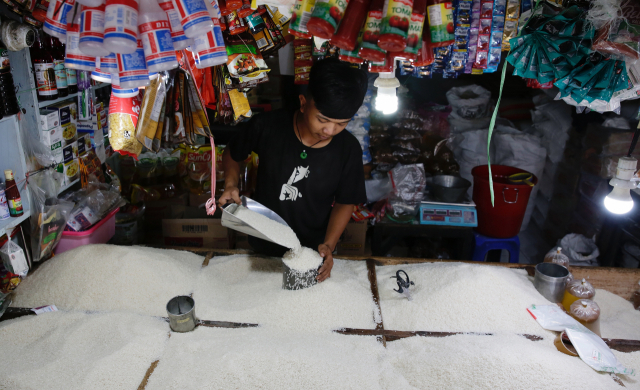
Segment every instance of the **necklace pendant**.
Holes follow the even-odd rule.
[[[306,159],[307,158],[307,154],[304,150],[300,155],[300,156],[302,159]]]

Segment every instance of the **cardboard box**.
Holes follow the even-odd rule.
[[[74,181],[78,179],[80,174],[79,169],[79,165],[77,153],[77,140],[76,143],[63,147],[63,161],[64,183],[65,185],[69,185]]]
[[[352,219],[347,225],[341,237],[341,239],[337,246],[337,252],[338,256],[343,255],[364,255],[365,251],[366,234],[368,226],[367,221],[354,222]]]
[[[162,220],[162,229],[164,245],[167,247],[184,247],[210,249],[230,249],[230,241],[229,232],[227,228],[221,225],[221,219],[207,216],[205,210],[192,207],[176,206],[171,208],[175,218],[165,219]]]
[[[57,111],[59,118],[63,134],[63,146],[69,145],[77,140],[77,116],[78,118],[77,105],[75,102],[62,102],[50,106],[46,109]]]
[[[44,131],[52,129],[59,126],[60,124],[59,116],[58,111],[54,109],[45,108],[40,110],[40,130]]]
[[[233,231],[233,232],[235,236],[235,249],[252,249],[249,244],[248,241],[248,235],[244,233],[236,231]]]

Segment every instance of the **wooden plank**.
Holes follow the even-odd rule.
[[[258,327],[260,324],[246,323],[241,323],[221,321],[198,320],[197,325],[200,326],[210,327],[223,328],[239,328]]]
[[[374,320],[376,323],[376,330],[384,330],[381,307],[380,306],[380,302],[375,265],[373,260],[367,260],[366,263],[368,271],[368,277],[373,298],[375,306],[375,310],[379,313],[374,313]],[[377,336],[377,340],[382,343],[385,348],[386,346],[386,338],[383,334],[379,336]]]
[[[145,389],[148,382],[149,378],[152,374],[157,366],[159,362],[159,360],[155,360],[157,361],[152,362],[138,388],[138,390],[143,390]]]
[[[210,258],[211,259],[214,255],[214,253],[212,252],[208,252],[206,255],[202,265],[202,267],[205,267],[209,265]]]

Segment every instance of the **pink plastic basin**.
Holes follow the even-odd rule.
[[[80,232],[64,231],[61,239],[54,252],[57,255],[80,246],[91,244],[97,244],[106,243],[115,235],[115,217],[120,208],[117,208],[110,213],[90,229],[86,231]]]

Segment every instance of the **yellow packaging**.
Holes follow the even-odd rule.
[[[238,119],[240,116],[244,116],[251,111],[248,100],[245,94],[235,89],[229,90],[229,95],[232,106],[234,113],[234,119]]]
[[[136,139],[149,150],[153,150],[153,145],[157,130],[160,117],[164,104],[166,93],[166,89],[161,77],[158,77],[150,81],[150,84],[146,91],[143,101],[139,120],[136,131]]]

